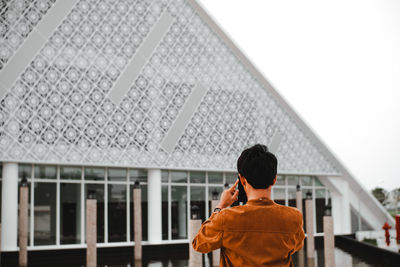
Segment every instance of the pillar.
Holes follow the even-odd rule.
[[[219,266],[220,260],[220,249],[219,249],[212,251],[212,266]],[[219,203],[219,200],[211,200],[211,214]]]
[[[314,234],[313,223],[314,225],[313,210],[313,200],[308,198],[305,202],[306,222],[307,243],[307,258],[313,258],[315,257]]]
[[[18,211],[18,164],[16,163],[3,162],[2,179],[2,209],[1,213],[2,218],[1,237],[1,245],[2,251],[14,251],[18,250],[17,245]]]
[[[300,186],[301,185],[297,185],[296,190],[296,206],[298,210],[302,213],[303,213],[302,196],[302,192]]]
[[[162,202],[161,195],[162,197],[161,178],[161,169],[149,169],[148,172],[148,188],[147,186],[148,192],[148,243],[153,244],[161,243],[162,239]]]
[[[190,219],[189,222],[189,262],[188,266],[191,267],[195,267],[202,266],[202,253],[197,252],[193,249],[192,242],[192,241],[197,234],[200,229],[202,221],[198,219]]]
[[[19,265],[20,267],[24,267],[28,266],[28,254],[27,250],[28,240],[28,205],[29,188],[28,188],[26,180],[21,185],[20,189],[20,193],[19,216]]]
[[[333,224],[333,220],[332,216],[324,216],[323,219],[324,240],[324,257],[325,267],[334,267],[335,265],[334,261],[335,255],[334,246],[335,248],[334,241]]]
[[[134,221],[134,243],[135,241],[134,250],[134,256],[135,262],[141,260],[142,258],[142,220],[141,199],[141,192],[140,185],[135,184],[135,188],[133,189]]]
[[[96,246],[97,240],[97,200],[95,199],[87,199],[86,202],[86,235],[87,251],[86,266],[91,267],[96,267],[97,265],[97,250]]]

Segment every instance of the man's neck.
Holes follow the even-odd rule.
[[[266,198],[271,199],[271,186],[266,189],[254,189],[250,191],[252,192],[248,192],[248,197],[247,195],[248,200],[257,200],[261,198]]]

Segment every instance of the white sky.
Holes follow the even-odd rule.
[[[259,69],[277,90],[297,112],[355,177],[368,189],[379,186],[389,189],[400,187],[400,0],[342,0],[328,1],[314,0],[198,0],[208,12]]]

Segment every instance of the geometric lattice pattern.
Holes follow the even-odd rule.
[[[84,0],[78,2],[2,99],[0,107],[0,160],[9,160],[35,162],[147,167],[234,170],[237,157],[244,148],[255,143],[270,144],[273,134],[278,131],[283,137],[277,153],[280,172],[305,173],[337,173],[337,169],[324,153],[257,81],[232,52],[186,1]],[[118,105],[109,99],[110,92],[160,18],[166,12],[172,17],[173,21],[127,91]],[[162,143],[196,86],[201,86],[206,92],[181,134],[173,150],[168,152],[162,147]],[[14,32],[17,23],[7,21],[7,32]],[[53,1],[46,1],[49,7]],[[28,10],[37,5],[31,4]]]
[[[1,1],[0,6],[0,72],[3,67],[20,47],[24,41],[32,31],[34,27],[38,24],[52,6],[55,0],[11,0],[7,1]]]

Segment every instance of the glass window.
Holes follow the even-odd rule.
[[[23,176],[23,174],[25,174],[27,179],[30,179],[31,177],[32,165],[28,164],[19,164],[18,166],[18,170],[19,178],[22,178]]]
[[[277,178],[276,185],[285,185],[285,177],[284,176],[278,175]]]
[[[60,179],[71,180],[81,180],[82,172],[82,168],[80,167],[60,167]]]
[[[111,181],[126,181],[127,179],[127,171],[126,169],[118,168],[109,168],[108,171],[108,180]]]
[[[141,199],[142,219],[142,240],[147,242],[148,238],[148,222],[147,218],[148,214],[148,210],[147,191],[147,185],[140,184],[141,192]],[[134,185],[130,185],[130,236],[132,242],[134,239],[134,212],[133,197],[133,193]]]
[[[193,183],[205,183],[205,172],[190,172],[190,182]]]
[[[171,224],[172,239],[186,239],[187,237],[187,186],[171,186]]]
[[[301,178],[301,185],[304,186],[312,186],[312,177],[306,176],[302,177]]]
[[[316,176],[314,179],[315,186],[324,186],[321,182]]]
[[[56,183],[35,183],[34,204],[34,245],[54,245],[56,242]]]
[[[85,199],[87,199],[87,196],[89,192],[91,192],[95,193],[97,202],[97,242],[100,243],[104,242],[104,185],[102,184],[86,184],[85,187]]]
[[[275,202],[282,205],[285,205],[285,189],[281,188],[273,188],[273,197]]]
[[[57,177],[57,173],[56,166],[49,166],[39,165],[35,165],[34,168],[34,175],[35,179],[56,179]]]
[[[208,183],[217,184],[223,184],[223,173],[213,172],[209,172],[208,175]]]
[[[296,188],[288,188],[288,205],[292,207],[296,207]]]
[[[171,178],[171,182],[174,183],[187,183],[187,172],[177,171],[172,171],[170,172]]]
[[[164,183],[170,182],[168,180],[169,172],[167,171],[162,171],[162,182],[166,182]]]
[[[227,183],[230,185],[233,185],[236,181],[238,178],[238,174],[236,173],[227,173],[225,174],[226,182]]]
[[[81,185],[72,183],[61,183],[60,186],[60,244],[76,244],[80,243],[81,237],[81,228],[80,230],[81,222]]]
[[[108,187],[108,242],[122,242],[127,241],[127,237],[126,232],[127,228],[126,223],[126,215],[127,211],[126,206],[126,185],[114,184],[109,184]]]
[[[134,181],[139,180],[139,182],[147,182],[147,171],[143,169],[130,169],[129,172],[129,177],[130,181]]]
[[[85,168],[85,180],[104,180],[104,175],[105,173],[104,168]]]
[[[208,206],[209,204],[209,210],[210,216],[213,211],[211,203],[212,199],[213,201],[213,196],[214,194],[218,202],[223,191],[223,187],[209,187],[208,190],[209,198],[208,196],[209,201]]]
[[[290,185],[294,185],[294,186],[298,184],[299,184],[299,177],[295,176],[287,176],[287,184]]]
[[[315,192],[315,200],[316,216],[316,220],[317,226],[316,224],[317,229],[316,229],[318,233],[321,232],[323,232],[323,218],[325,211],[326,204],[325,201],[325,189],[316,189]]]
[[[196,208],[197,210],[197,218],[201,219],[203,222],[205,219],[205,203],[206,205],[205,198],[205,187],[192,187],[194,186],[190,187],[190,202],[191,214]]]
[[[164,240],[168,240],[168,186],[166,185],[162,185],[162,239]]]

